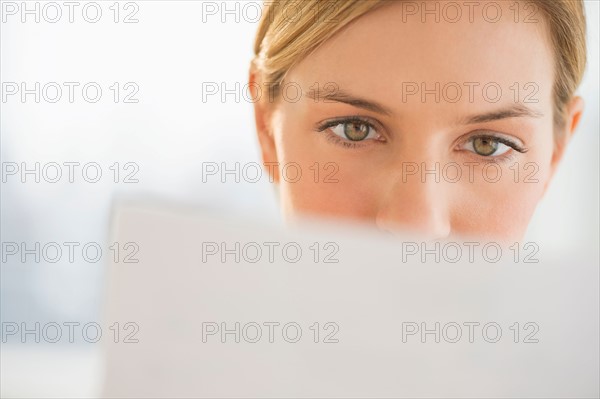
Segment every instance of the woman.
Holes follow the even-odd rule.
[[[250,86],[255,97],[255,120],[264,163],[277,183],[284,215],[288,218],[308,214],[364,221],[391,232],[411,232],[429,239],[446,239],[457,236],[517,240],[522,239],[532,214],[546,190],[582,115],[584,101],[574,93],[582,78],[586,62],[585,19],[582,1],[565,0],[539,1],[428,2],[357,0],[330,2],[307,0],[301,2],[281,1],[266,3],[257,35],[250,72]]]

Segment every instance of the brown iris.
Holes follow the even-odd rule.
[[[351,123],[345,123],[343,131],[345,135],[349,140],[354,141],[359,141],[363,140],[368,136],[369,132],[369,126],[363,123],[355,123],[349,122]]]
[[[484,156],[489,156],[496,152],[498,147],[498,142],[494,138],[488,137],[478,137],[473,139],[473,148],[477,154]]]

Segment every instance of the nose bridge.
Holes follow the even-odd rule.
[[[451,229],[449,207],[448,186],[444,180],[440,168],[439,162],[425,162],[403,162],[395,174],[386,196],[381,202],[379,207],[376,221],[379,228],[392,232],[396,231],[411,232],[428,239],[441,239],[449,236]]]

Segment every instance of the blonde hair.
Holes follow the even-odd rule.
[[[276,98],[279,93],[279,88],[287,72],[297,63],[314,51],[323,43],[355,19],[383,5],[388,4],[389,0],[346,0],[342,1],[304,0],[276,0],[266,2],[255,40],[252,68],[261,73],[263,79],[271,85],[272,93]],[[586,22],[583,1],[579,0],[532,0],[545,15],[555,56],[555,81],[553,89],[554,113],[554,121],[557,127],[564,122],[566,114],[566,106],[581,82],[586,64]]]

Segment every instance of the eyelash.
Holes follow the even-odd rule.
[[[506,145],[521,153],[523,153],[527,152],[527,149],[521,146],[517,143],[513,141],[499,136],[493,135],[477,135],[469,138],[471,140],[475,139],[476,138],[485,138],[492,139],[498,142]]]
[[[492,134],[476,134],[470,133],[465,140],[460,139],[460,144],[456,147],[459,147],[473,141],[478,138],[485,139],[490,139],[507,146],[519,153],[526,153],[528,149],[514,141],[498,135]],[[507,162],[514,158],[515,154],[511,151],[508,151],[507,153],[495,156],[486,156],[475,153],[471,151],[468,151],[471,155],[476,157],[484,162],[491,163],[498,163]]]
[[[369,119],[361,116],[350,116],[348,117],[342,117],[326,121],[321,123],[316,127],[316,131],[321,133],[331,128],[341,124],[354,123],[365,124],[370,129],[377,131],[384,129]],[[490,139],[507,146],[520,153],[526,153],[529,149],[520,145],[516,142],[501,136],[493,134],[476,134],[470,133],[466,139],[460,139],[460,146],[479,138],[486,139]],[[355,148],[364,146],[364,140],[355,142],[344,139],[330,131],[326,131],[327,139],[332,142],[345,148]],[[496,163],[509,160],[515,155],[511,152],[497,156],[484,156],[470,152],[475,156],[482,158],[487,162],[494,162]],[[379,141],[371,139],[370,141],[375,141],[379,143],[386,140]]]
[[[346,140],[342,138],[330,131],[327,131],[331,128],[341,124],[348,124],[353,123],[366,125],[369,129],[373,129],[377,132],[384,129],[371,120],[361,116],[350,116],[348,117],[343,117],[329,120],[317,125],[316,130],[317,132],[321,133],[327,130],[326,134],[327,134],[327,139],[332,142],[345,148],[353,148],[362,147],[366,144],[363,142],[368,140],[356,141]],[[380,143],[385,140],[380,141],[371,139],[368,141],[374,141]]]

